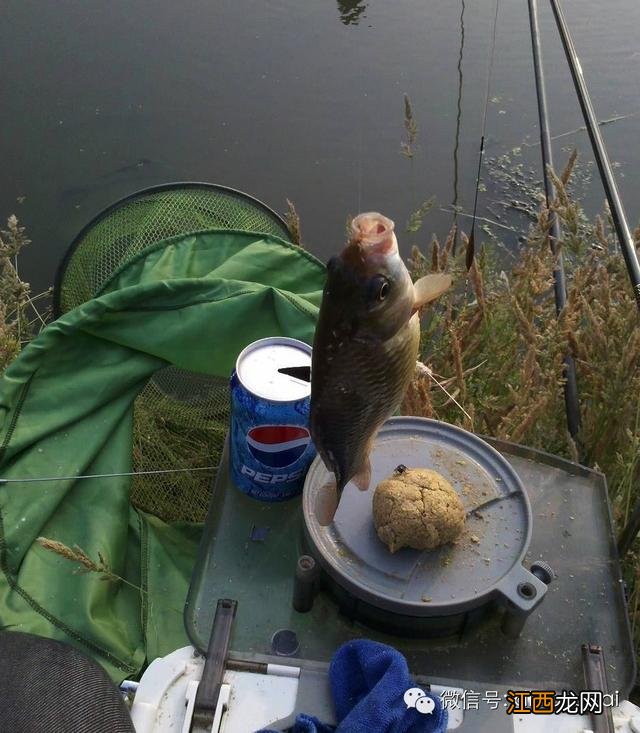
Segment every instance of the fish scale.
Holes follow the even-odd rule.
[[[328,276],[322,299],[312,355],[310,428],[314,444],[327,468],[335,477],[335,491],[328,487],[317,510],[328,523],[332,519],[343,488],[351,479],[362,489],[368,488],[370,477],[369,455],[375,435],[400,404],[415,368],[420,338],[418,310],[446,290],[451,284],[450,276],[437,273],[426,276],[414,284],[399,254],[392,221],[376,213],[360,214],[352,223],[352,236],[340,256],[332,258],[327,265]]]
[[[386,342],[365,344],[352,341],[335,351],[340,352],[341,358],[333,360],[330,369],[322,376],[318,391],[321,395],[321,402],[314,415],[316,424],[311,430],[321,434],[324,452],[337,456],[346,455],[342,469],[346,483],[360,467],[369,441],[362,438],[370,431],[371,425],[379,427],[399,406],[415,368],[419,341],[419,323],[417,315],[401,328],[401,332]],[[355,402],[353,411],[345,410],[345,403]]]

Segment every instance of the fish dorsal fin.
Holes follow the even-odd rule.
[[[447,273],[433,273],[423,277],[414,283],[414,308],[417,309],[436,299],[450,288],[452,282],[451,275]]]

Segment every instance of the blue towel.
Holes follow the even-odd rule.
[[[306,715],[299,715],[290,733],[382,733],[444,733],[447,726],[448,714],[439,697],[423,691],[416,687],[410,676],[405,658],[398,651],[387,645],[367,640],[353,640],[343,645],[334,656],[329,669],[329,675],[338,725],[334,728]],[[407,697],[410,707],[404,699],[408,690],[414,690]],[[259,733],[274,733],[272,730]]]

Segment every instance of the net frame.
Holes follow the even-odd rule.
[[[91,279],[87,298],[65,298],[66,287],[65,283],[74,276],[79,277],[78,272],[73,269],[81,264],[82,249],[98,227],[105,224],[111,217],[118,216],[124,208],[158,195],[173,192],[183,193],[189,191],[208,193],[221,199],[239,204],[248,214],[250,210],[267,225],[267,229],[250,229],[250,231],[272,234],[290,241],[291,235],[288,225],[283,217],[262,201],[240,190],[214,183],[194,181],[178,181],[147,187],[136,191],[107,206],[92,218],[77,234],[67,249],[57,269],[54,280],[52,299],[53,316],[56,318],[89,299],[98,295],[101,287],[114,271],[145,249],[170,236],[201,231],[203,227],[181,227],[149,241],[142,247],[126,249],[123,256],[114,260],[114,265],[108,269],[108,275],[96,278],[86,274],[82,276]],[[105,256],[109,255],[113,243],[109,243],[109,247],[105,247]],[[244,229],[243,225],[232,228]]]

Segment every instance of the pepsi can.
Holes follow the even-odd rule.
[[[271,337],[256,341],[245,348],[238,357],[231,379],[231,415],[230,456],[232,480],[241,491],[255,498],[267,501],[279,501],[288,499],[302,492],[304,478],[316,452],[311,440],[309,428],[310,398],[310,382],[281,373],[279,369],[286,367],[311,367],[311,347],[295,339],[283,337]]]

